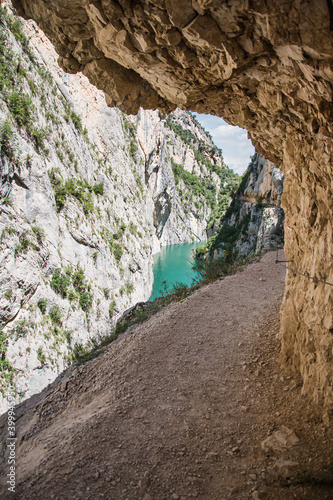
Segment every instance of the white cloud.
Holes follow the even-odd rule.
[[[227,124],[225,125],[221,125],[215,128],[210,131],[213,137],[219,138],[235,137],[239,136],[239,133],[243,130],[237,127],[233,127]]]
[[[240,175],[242,175],[246,169],[247,165],[245,166],[244,158],[240,157],[225,156],[224,159],[225,163],[236,173]]]
[[[248,137],[247,132],[242,132],[244,133],[241,133],[239,137],[240,139],[248,141]]]
[[[217,146],[222,149],[223,156],[226,164],[236,172],[242,174],[246,169],[250,161],[250,156],[254,155],[254,148],[251,142],[247,137],[247,131],[239,127],[235,127],[228,124],[221,118],[209,115],[202,115],[195,113],[196,118],[201,122],[205,129],[211,134],[214,141]]]

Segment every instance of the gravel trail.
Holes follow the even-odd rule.
[[[250,265],[243,271],[202,288],[181,302],[171,304],[142,324],[121,336],[96,359],[67,373],[41,393],[22,404],[17,410],[17,498],[27,500],[71,499],[144,500],[182,500],[265,499],[273,500],[333,498],[331,488],[326,485],[307,485],[305,480],[286,488],[285,483],[305,472],[317,477],[329,463],[332,452],[332,431],[324,427],[311,402],[301,395],[301,383],[297,376],[283,371],[277,363],[278,346],[279,312],[284,290],[285,268],[275,264],[275,254],[268,253],[258,262]],[[1,461],[2,498],[15,498],[6,488],[7,463]],[[0,418],[3,453],[6,440],[6,415]],[[265,448],[260,444],[269,437]]]

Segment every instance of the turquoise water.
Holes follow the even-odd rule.
[[[193,280],[198,280],[198,276],[196,272],[191,269],[194,263],[192,254],[192,250],[204,243],[200,242],[198,243],[189,243],[173,245],[162,247],[161,251],[158,254],[154,255],[154,262],[153,266],[154,280],[152,293],[149,300],[153,300],[159,296],[163,295],[164,287],[163,283],[165,280],[169,291],[174,283],[183,283],[189,286],[193,283]]]

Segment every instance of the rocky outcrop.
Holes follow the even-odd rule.
[[[283,210],[280,206],[283,189],[283,181],[284,177],[281,171],[275,167],[273,163],[265,159],[262,155],[255,153],[247,170],[244,175],[240,185],[215,234],[210,238],[205,246],[199,250],[199,254],[203,252],[215,258],[223,258],[227,261],[245,257],[251,254],[257,254],[263,251],[283,246],[283,240],[284,232],[283,228],[284,218]]]
[[[332,66],[333,41],[331,1],[294,0],[289,2],[267,2],[263,0],[233,1],[170,0],[149,2],[145,0],[134,2],[104,0],[95,3],[85,2],[14,0],[20,15],[34,18],[54,43],[64,69],[69,72],[81,71],[97,86],[105,91],[109,104],[121,106],[124,111],[136,112],[140,106],[169,111],[175,107],[222,116],[231,123],[248,129],[256,149],[283,171],[286,177],[282,204],[286,213],[285,236],[286,257],[300,273],[328,282],[333,283],[332,204]],[[281,337],[284,362],[302,373],[305,389],[320,402],[324,401],[328,416],[333,413],[333,396],[332,392],[333,370],[331,359],[333,318],[333,300],[330,286],[288,271],[281,323]]]

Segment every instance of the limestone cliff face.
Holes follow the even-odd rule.
[[[284,213],[280,206],[284,179],[282,172],[260,154],[255,153],[238,189],[215,235],[211,237],[207,244],[208,253],[217,257],[240,258],[266,250],[283,246],[284,229],[283,231]]]
[[[333,42],[331,2],[326,0],[310,1],[267,2],[263,0],[233,1],[170,0],[158,1],[139,0],[135,3],[111,0],[92,3],[85,2],[14,0],[19,14],[34,18],[54,43],[64,69],[69,72],[81,71],[97,86],[105,91],[109,103],[130,112],[137,112],[139,106],[169,111],[175,107],[222,116],[231,123],[248,129],[256,149],[283,171],[286,176],[282,204],[286,212],[285,235],[285,249],[287,260],[292,261],[299,272],[332,283],[333,279],[332,206],[332,165],[333,147],[332,134]],[[324,403],[327,419],[333,415],[333,367],[331,362],[333,317],[332,287],[288,272],[282,316],[281,341],[284,362],[302,373],[305,390]]]
[[[3,50],[9,81],[2,84],[0,105],[2,202],[0,206],[1,261],[0,282],[0,317],[3,328],[2,339],[7,345],[6,357],[14,370],[3,376],[8,379],[15,373],[15,384],[21,399],[42,389],[62,371],[74,354],[87,347],[92,342],[111,334],[112,326],[120,313],[135,302],[149,299],[152,283],[152,244],[154,232],[151,209],[145,184],[145,175],[139,152],[131,155],[132,131],[129,120],[119,111],[108,109],[101,93],[89,85],[84,76],[68,77],[57,67],[52,48],[40,31],[31,25],[28,34],[33,36],[28,54],[9,30],[3,32]]]
[[[178,110],[166,116],[157,111],[151,112],[140,110],[134,121],[137,126],[138,140],[145,159],[145,170],[146,182],[152,205],[153,221],[155,229],[154,252],[158,251],[160,246],[185,242],[200,241],[207,240],[207,223],[219,203],[221,186],[226,191],[228,199],[238,177],[225,165],[221,154],[205,131],[191,115]]]
[[[107,108],[103,93],[91,86],[84,75],[67,75],[57,66],[54,48],[32,21],[24,25],[25,35],[3,12],[0,45],[0,137],[1,141],[0,266],[0,337],[3,360],[1,367],[1,384],[4,392],[9,382],[14,381],[20,399],[38,392],[56,377],[78,353],[111,334],[116,320],[123,311],[139,301],[148,300],[152,286],[152,254],[162,245],[204,239],[207,221],[212,211],[212,200],[205,197],[205,193],[194,193],[184,181],[184,172],[201,181],[214,183],[213,204],[217,200],[221,178],[206,164],[234,176],[224,165],[221,155],[203,130],[188,113],[178,110],[170,118],[155,112],[141,110],[137,116],[127,117],[119,110]],[[173,166],[177,163],[181,175],[176,186]],[[205,154],[195,153],[198,141]],[[189,130],[186,141],[180,136]],[[3,399],[0,410],[6,409]]]

